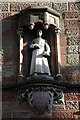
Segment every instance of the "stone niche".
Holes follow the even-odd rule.
[[[51,54],[48,60],[49,62],[50,69],[52,76],[55,76],[57,73],[57,60],[56,56],[57,58],[56,50],[57,52],[56,43],[57,45],[56,40],[56,36],[55,29],[56,27],[59,28],[61,24],[60,23],[61,18],[61,14],[52,9],[48,7],[41,7],[37,6],[39,7],[30,7],[26,9],[21,11],[18,16],[18,28],[23,28],[23,36],[22,34],[23,40],[23,53],[24,53],[23,57],[24,61],[23,66],[23,73],[26,78],[27,76],[28,78],[30,69],[31,57],[31,51],[29,47],[30,43],[31,43],[32,39],[36,38],[38,28],[39,30],[40,28],[43,32],[43,33],[42,37],[47,40],[47,41],[50,46],[51,50]],[[44,27],[49,27],[48,29]],[[34,27],[35,28],[30,28],[30,27]]]
[[[64,98],[63,87],[62,87],[59,85],[55,85],[53,81],[62,80],[61,70],[60,65],[60,42],[59,44],[60,38],[60,25],[61,15],[56,11],[50,8],[46,7],[41,7],[37,6],[39,7],[30,7],[22,11],[18,14],[18,32],[20,39],[20,59],[19,74],[19,78],[18,80],[23,82],[26,81],[26,84],[22,85],[24,86],[18,89],[20,89],[18,97],[19,102],[20,101],[24,101],[24,100],[28,101],[28,102],[32,109],[35,113],[40,115],[44,114],[48,114],[51,113],[52,109],[52,107],[55,109],[57,109],[57,107],[61,109],[64,109]],[[51,71],[51,76],[46,76],[48,75],[42,74],[34,75],[34,74],[30,76],[29,74],[30,70],[30,66],[31,62],[32,52],[29,47],[33,39],[37,38],[36,34],[38,30],[42,30],[43,34],[42,33],[42,38],[46,40],[50,47],[51,52],[49,58],[47,58],[49,63],[50,73]],[[55,77],[56,75],[56,79]],[[54,103],[54,107],[53,105]]]

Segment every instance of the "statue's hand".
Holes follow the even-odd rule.
[[[44,51],[42,55],[44,56],[42,57],[46,57],[50,56],[50,53],[49,53],[45,51]]]
[[[32,44],[31,43],[30,48],[34,48],[34,44]]]
[[[34,44],[34,47],[35,49],[39,49],[40,47],[38,44]]]

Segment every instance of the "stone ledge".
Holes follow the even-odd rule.
[[[69,83],[66,81],[60,81],[62,80],[58,81],[56,79],[52,81],[50,80],[43,80],[45,81],[38,80],[32,81],[34,80],[24,80],[24,82],[14,82],[3,84],[2,83],[2,88],[3,90],[10,89],[18,89],[22,87],[22,88],[27,86],[27,87],[39,85],[43,85],[48,86],[46,85],[52,86],[56,86],[54,87],[58,86],[56,87],[60,88],[62,87],[64,89],[68,88],[66,89],[74,89],[74,88],[79,90],[80,88],[80,82],[78,83]]]

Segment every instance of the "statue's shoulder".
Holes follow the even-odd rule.
[[[42,38],[41,37],[42,41],[44,41],[45,43],[46,40]]]

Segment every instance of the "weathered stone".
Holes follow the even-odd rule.
[[[80,82],[80,69],[75,71],[74,72],[72,75],[72,81],[75,82]]]
[[[66,59],[67,65],[69,65],[74,66],[79,65],[79,54],[71,54],[67,55]]]
[[[74,65],[76,66],[71,65],[67,65],[66,68],[66,73],[69,74],[69,73],[74,74],[74,72],[78,71],[79,70],[80,72],[80,65]],[[71,81],[70,78],[69,80]]]
[[[57,2],[59,3],[53,3],[53,6],[52,6],[54,9],[59,11],[63,11],[67,10],[67,3],[66,2],[62,3],[61,3]]]
[[[67,11],[69,12],[64,12],[63,15],[64,19],[73,19],[74,17],[74,19],[79,17],[79,15],[78,11]]]
[[[66,102],[67,101],[76,101],[80,100],[80,93],[78,92],[68,92],[64,94]]]
[[[9,120],[12,116],[12,113],[10,112],[5,111],[5,113],[3,110],[2,114],[2,118],[5,120]]]
[[[3,52],[3,57],[11,56],[12,54],[12,46],[3,46],[4,51]]]
[[[74,46],[76,45],[73,46],[72,44],[71,46],[67,46],[67,54],[78,54],[79,52],[79,46]]]
[[[17,111],[12,113],[13,114],[13,118],[16,119],[24,119],[25,120],[26,117],[26,120],[29,120],[30,118],[30,112],[21,112]]]
[[[65,109],[70,110],[79,110],[79,105],[78,101],[66,101],[65,104]]]
[[[68,36],[67,39],[67,45],[79,45],[80,41],[80,38],[79,40],[78,36]]]
[[[2,4],[0,2],[0,13],[2,10]]]
[[[56,110],[64,110],[65,109],[65,105],[55,105],[57,104],[53,105],[53,111]]]
[[[12,21],[8,19],[9,20],[3,20],[2,23],[2,30],[9,30],[11,27],[11,23]]]
[[[45,6],[52,7],[52,3],[48,2],[50,3],[46,2],[39,2],[38,5],[41,6]]]
[[[13,42],[13,39],[10,34],[8,38],[8,36],[3,37],[2,46],[5,46],[3,47],[7,46],[11,46]]]
[[[6,77],[10,77],[10,76],[14,75],[14,68],[15,67],[6,65],[2,67],[2,75]]]
[[[63,110],[65,111],[53,111],[53,116],[54,120],[72,120],[73,118],[73,112],[75,111],[69,111]]]
[[[69,29],[69,28],[65,30],[66,35],[70,38],[71,35],[71,37],[74,36],[79,36],[79,27],[75,28],[70,29],[72,28]]]
[[[2,11],[8,11],[8,3],[2,3]]]
[[[80,2],[75,2],[77,3],[71,2],[69,2],[69,10],[72,11],[79,10],[80,8]]]
[[[10,8],[11,11],[16,11],[14,12],[22,10],[30,6],[35,6],[39,3],[34,2],[30,3],[31,2],[28,2],[24,3],[11,3]]]
[[[4,19],[8,17],[9,19],[9,17],[14,15],[18,13],[14,12],[14,13],[11,12],[8,12],[4,13],[0,13],[0,19]]]
[[[64,23],[65,28],[69,28],[67,29],[72,28],[79,27],[78,24],[78,20],[65,20],[65,25]]]

